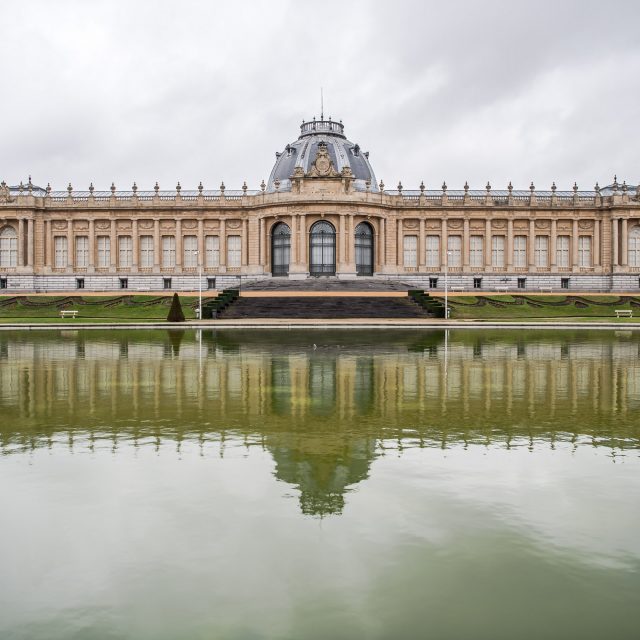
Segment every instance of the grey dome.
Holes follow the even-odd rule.
[[[315,159],[319,143],[326,143],[328,153],[337,172],[341,172],[344,167],[350,167],[354,178],[354,188],[361,191],[365,191],[369,180],[371,191],[378,191],[375,176],[368,158],[368,152],[363,152],[358,145],[346,140],[343,123],[330,120],[314,120],[301,123],[301,135],[296,141],[287,145],[282,153],[277,153],[276,161],[269,178],[267,187],[267,191],[275,191],[275,180],[279,181],[279,191],[287,191],[291,189],[291,177],[296,167],[301,167],[306,175]]]

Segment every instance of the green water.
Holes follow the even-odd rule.
[[[610,639],[638,637],[640,591],[640,334],[599,332],[261,332],[62,331],[56,332],[0,332],[0,639],[12,639],[345,638],[522,639]]]

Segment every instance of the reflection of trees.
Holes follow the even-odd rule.
[[[521,332],[451,332],[446,354],[439,333],[368,334],[298,333],[268,332],[262,344],[259,332],[252,332],[250,344],[242,344],[240,332],[204,332],[201,345],[191,331],[89,332],[66,330],[62,332],[0,334],[0,447],[38,447],[63,440],[73,444],[107,440],[117,443],[207,441],[239,437],[272,453],[278,478],[299,487],[303,512],[324,515],[342,511],[345,491],[365,478],[376,451],[388,448],[453,446],[462,443],[544,446],[560,441],[637,450],[640,437],[640,335],[539,333],[532,339]]]

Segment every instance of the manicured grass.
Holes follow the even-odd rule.
[[[70,325],[74,322],[90,321],[95,322],[131,321],[140,322],[165,321],[171,304],[171,296],[127,295],[119,296],[0,296],[0,323],[14,322],[19,323],[30,323],[53,322]],[[193,296],[185,296],[180,298],[186,319],[195,319],[195,313],[198,303],[198,298]],[[78,310],[77,318],[60,319],[60,309]]]
[[[631,300],[640,305],[640,296],[610,296],[566,295],[532,296],[512,294],[514,295],[468,296],[449,296],[451,319],[503,320],[538,320],[550,319],[585,320],[589,319],[602,321],[631,322],[640,320],[640,307],[631,304]],[[618,309],[633,310],[639,317],[631,319],[627,318],[616,319],[615,313]]]

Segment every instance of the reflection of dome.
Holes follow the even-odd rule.
[[[301,168],[305,175],[309,172],[314,161],[320,144],[324,143],[335,170],[339,173],[346,167],[351,169],[354,179],[354,186],[356,190],[365,190],[369,180],[371,191],[377,190],[375,175],[368,159],[368,152],[363,152],[358,145],[347,140],[344,134],[344,127],[342,123],[323,119],[316,121],[315,119],[301,124],[301,134],[295,142],[287,145],[282,153],[277,153],[277,158],[268,182],[268,191],[275,191],[275,181],[279,180],[279,190],[286,191],[291,190],[291,183],[290,179],[296,168]]]

